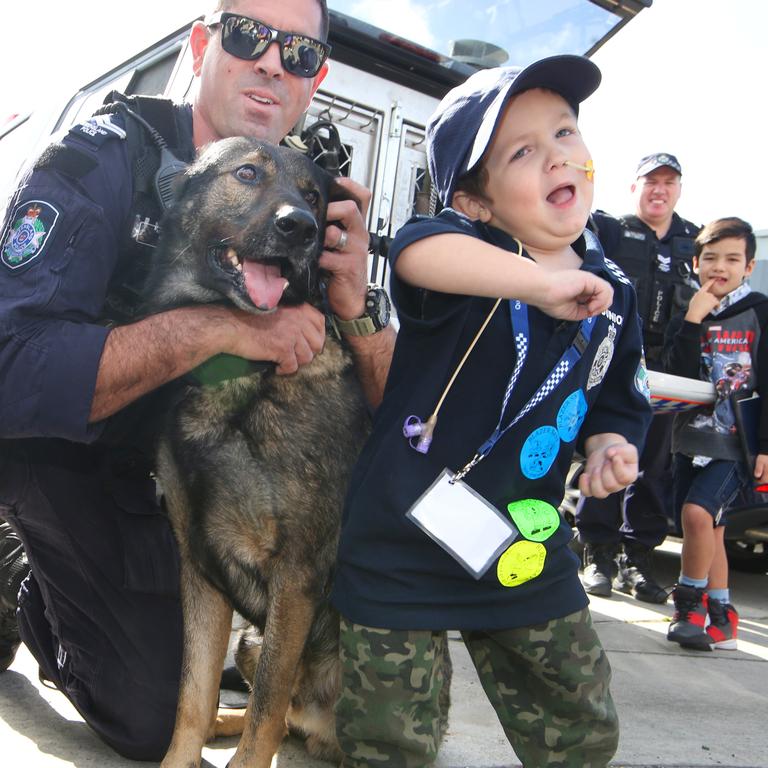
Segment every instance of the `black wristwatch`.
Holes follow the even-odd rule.
[[[389,298],[384,288],[374,284],[369,284],[367,290],[364,313],[361,317],[350,320],[343,320],[334,315],[334,321],[339,331],[345,335],[362,337],[374,334],[384,329],[389,325],[391,313],[391,306]]]

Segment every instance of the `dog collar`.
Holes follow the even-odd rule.
[[[269,361],[253,361],[233,355],[222,353],[212,357],[189,372],[187,376],[195,385],[206,387],[215,386],[230,380],[264,372],[273,368],[275,364]]]

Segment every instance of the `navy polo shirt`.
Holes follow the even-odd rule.
[[[504,392],[516,361],[509,301],[503,301],[461,371],[443,405],[428,454],[412,449],[403,434],[403,421],[412,414],[425,420],[433,411],[447,383],[493,305],[493,299],[443,294],[411,287],[392,274],[392,294],[401,325],[383,401],[376,414],[374,428],[353,473],[344,512],[332,602],[348,619],[369,626],[402,629],[502,629],[536,624],[574,612],[588,603],[577,574],[578,560],[568,547],[572,534],[568,524],[554,512],[562,501],[565,479],[575,450],[582,451],[585,438],[603,432],[618,432],[640,448],[651,415],[641,358],[641,342],[633,288],[617,267],[605,261],[597,239],[587,233],[574,246],[583,258],[582,268],[601,275],[614,285],[614,301],[609,311],[595,319],[590,344],[556,389],[502,437],[490,454],[463,479],[524,532],[478,581],[405,516],[407,511],[446,467],[457,472],[497,427]],[[503,424],[507,424],[524,406],[575,339],[579,324],[555,319],[529,307],[529,353],[508,405]],[[407,245],[434,234],[455,233],[481,238],[516,252],[515,241],[501,231],[472,222],[448,208],[435,218],[416,217],[402,228],[389,250],[392,263]],[[544,538],[533,533],[532,515],[548,510],[549,528]]]

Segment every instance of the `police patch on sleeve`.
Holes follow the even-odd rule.
[[[650,381],[647,369],[646,368],[644,359],[641,359],[638,365],[635,376],[635,386],[638,392],[650,403],[651,401],[651,394]]]
[[[9,219],[2,237],[2,251],[0,255],[0,261],[12,270],[24,266],[41,255],[57,222],[59,211],[50,203],[39,200],[30,200],[17,205]]]

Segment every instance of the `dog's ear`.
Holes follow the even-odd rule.
[[[332,177],[328,187],[328,196],[329,202],[333,202],[345,200],[352,200],[356,205],[362,214],[364,205],[363,201],[353,193],[354,192],[339,182],[338,178]]]

